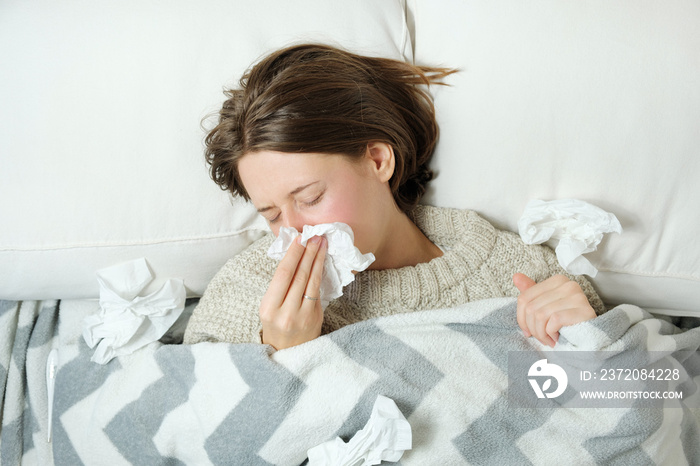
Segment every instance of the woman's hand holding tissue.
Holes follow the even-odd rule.
[[[526,337],[534,336],[538,340],[544,344],[553,347],[559,338],[559,331],[562,327],[576,324],[594,318],[596,314],[579,284],[563,275],[556,275],[538,283],[523,274],[518,273],[513,276],[513,282],[520,292],[517,303],[517,320]]]
[[[314,339],[320,336],[323,319],[323,310],[319,299],[320,289],[327,248],[327,242],[325,238],[317,236],[309,240],[306,246],[301,245],[299,236],[290,247],[280,262],[260,305],[260,316],[263,328],[262,337],[263,343],[269,344],[278,350],[298,345]]]

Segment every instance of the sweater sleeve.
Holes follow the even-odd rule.
[[[590,282],[585,277],[572,275],[568,273],[560,266],[553,250],[545,245],[526,245],[517,234],[506,231],[500,231],[490,261],[494,276],[501,282],[501,289],[504,295],[518,297],[519,291],[513,283],[512,278],[515,273],[522,273],[539,282],[558,274],[564,275],[578,283],[598,316],[606,311],[605,306]]]
[[[227,262],[211,281],[193,312],[186,329],[184,337],[184,344],[193,344],[201,342],[251,343],[261,343],[260,337],[261,323],[259,317],[259,307],[274,272],[276,263],[265,254],[272,240],[268,235],[252,244],[249,248]]]

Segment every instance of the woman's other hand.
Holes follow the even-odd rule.
[[[534,336],[538,340],[544,344],[553,347],[559,338],[559,330],[564,326],[568,326],[595,318],[596,314],[578,283],[562,275],[555,275],[541,282],[537,283],[524,274],[517,273],[513,277],[514,284],[520,291],[517,303],[517,320],[526,337]]]
[[[305,247],[299,243],[299,237],[292,244],[280,262],[260,305],[260,318],[263,326],[262,339],[263,343],[271,345],[278,350],[298,345],[314,339],[320,336],[323,319],[323,311],[320,299],[320,287],[327,248],[327,241],[321,237],[312,237]]]

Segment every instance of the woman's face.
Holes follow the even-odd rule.
[[[368,148],[367,154],[359,160],[340,155],[308,153],[294,154],[271,151],[263,151],[246,154],[239,162],[239,172],[243,183],[255,207],[267,220],[273,232],[277,237],[280,227],[292,227],[301,232],[305,225],[339,222],[348,224],[354,232],[356,246],[363,253],[376,251],[388,232],[388,215],[399,213],[390,191],[388,180],[393,172],[393,152],[389,167],[379,159],[378,152]]]

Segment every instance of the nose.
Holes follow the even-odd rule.
[[[307,223],[305,220],[304,216],[297,211],[293,209],[288,210],[283,212],[282,218],[283,218],[282,224],[286,227],[290,227],[295,228],[298,232],[302,232],[303,228]]]

